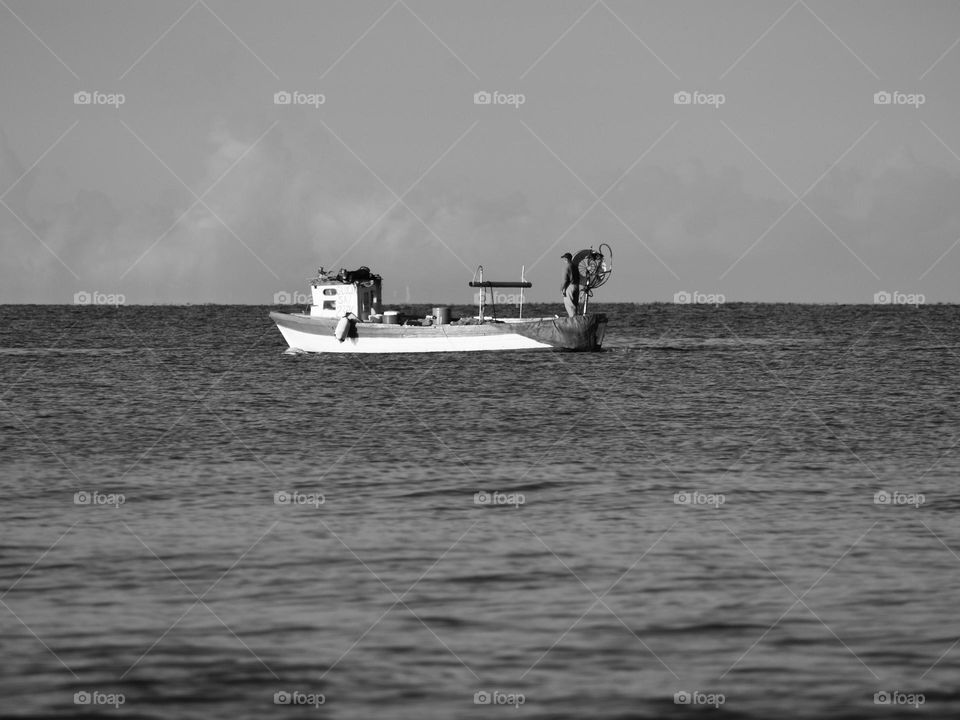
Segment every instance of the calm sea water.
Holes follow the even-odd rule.
[[[904,717],[915,711],[945,718],[959,714],[960,489],[960,310],[956,307],[600,305],[612,318],[603,353],[494,353],[393,356],[290,356],[262,307],[0,307],[0,493],[0,706],[5,717],[255,718],[680,717],[721,704],[727,717]],[[318,706],[274,705],[282,692]],[[697,709],[674,702],[677,692],[688,692]],[[898,693],[889,706],[874,702],[881,692]],[[75,705],[74,693],[90,693],[91,705]]]

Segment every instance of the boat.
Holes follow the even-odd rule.
[[[382,278],[365,267],[333,273],[321,267],[311,283],[312,305],[302,311],[275,311],[268,313],[288,344],[290,353],[398,353],[537,350],[595,351],[601,349],[607,323],[606,314],[587,312],[587,306],[593,290],[606,282],[612,270],[612,251],[605,243],[596,252],[592,248],[580,251],[572,258],[580,273],[580,304],[574,317],[559,316],[523,318],[523,290],[533,286],[521,276],[521,281],[492,281],[483,279],[483,267],[479,267],[468,286],[478,289],[479,313],[474,316],[451,318],[449,307],[438,307],[425,317],[405,316],[397,310],[382,310]],[[495,288],[518,288],[520,292],[520,317],[496,318]],[[488,289],[492,300],[485,305]]]

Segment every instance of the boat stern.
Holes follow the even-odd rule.
[[[533,321],[519,322],[514,325],[515,332],[558,349],[573,351],[593,351],[601,349],[608,320],[604,313],[591,313],[586,315],[579,315],[572,317],[541,318]]]

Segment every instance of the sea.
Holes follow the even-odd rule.
[[[960,716],[960,450],[960,309],[956,305],[596,304],[610,320],[603,351],[382,355],[290,355],[265,306],[2,306],[0,312],[0,716],[7,718],[664,718],[880,718]],[[525,315],[554,314],[558,306],[526,306]]]

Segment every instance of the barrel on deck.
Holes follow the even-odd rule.
[[[436,325],[444,325],[450,323],[450,307],[435,307],[433,313]]]

